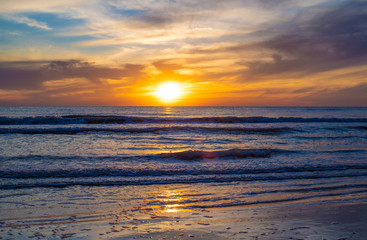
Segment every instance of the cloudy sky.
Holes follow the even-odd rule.
[[[367,106],[367,0],[359,0],[194,0],[0,0],[0,105],[52,105],[56,106],[85,105],[99,106],[103,105],[124,106],[165,105],[153,94],[159,85],[167,81],[179,83],[184,94],[172,105],[261,106]]]

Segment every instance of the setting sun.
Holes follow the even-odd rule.
[[[178,99],[183,93],[182,87],[177,83],[175,82],[168,82],[161,84],[155,92],[154,94],[163,101],[168,102],[174,101]]]

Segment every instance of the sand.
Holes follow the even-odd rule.
[[[206,239],[210,240],[223,239],[337,239],[367,239],[367,202],[358,202],[356,203],[294,203],[212,209],[196,209],[192,210],[160,212],[155,209],[140,209],[136,207],[131,209],[115,208],[115,211],[88,213],[84,212],[71,215],[53,214],[52,212],[45,218],[10,218],[0,223],[0,239],[113,239],[117,240],[134,239]]]
[[[213,209],[209,211],[195,212],[179,219],[181,223],[175,221],[176,218],[171,217],[165,220],[172,222],[166,232],[164,231],[150,231],[145,229],[141,229],[141,233],[128,235],[114,238],[119,240],[128,239],[214,239],[340,239],[367,239],[367,230],[364,225],[367,221],[367,203],[349,204],[344,203],[342,204],[333,204],[315,205],[299,207],[295,205],[291,207],[289,206],[264,206],[253,208],[243,208]]]

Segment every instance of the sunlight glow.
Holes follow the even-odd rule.
[[[189,210],[185,209],[185,205],[184,203],[186,199],[185,199],[181,196],[182,192],[178,191],[170,190],[169,190],[162,192],[162,193],[160,197],[161,199],[161,203],[160,205],[161,209],[161,213],[175,213],[184,211],[188,211]]]
[[[162,84],[158,87],[158,89],[153,93],[162,101],[167,102],[171,102],[176,100],[182,96],[183,92],[182,88],[178,83],[174,82],[167,82]]]

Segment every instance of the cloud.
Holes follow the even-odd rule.
[[[258,0],[261,5],[267,8],[272,8],[280,6],[284,4],[293,1],[291,0]]]
[[[27,0],[19,0],[15,1],[3,0],[1,3],[0,13],[6,13],[29,12],[56,12],[63,11],[66,9],[70,9],[70,7],[79,7],[87,4],[91,4],[91,2],[95,2],[93,0],[89,1],[86,4],[85,0],[52,0],[54,1],[44,0],[31,1]]]
[[[170,73],[171,75],[174,71],[179,69],[183,67],[181,66],[173,63],[169,63],[165,60],[160,60],[152,63],[153,66],[161,72]]]
[[[52,30],[47,24],[41,21],[38,21],[34,19],[23,16],[11,15],[3,15],[2,17],[5,19],[16,22],[16,23],[20,23],[25,24],[28,26],[42,29],[47,30]]]
[[[91,63],[78,60],[70,60],[66,61],[42,61],[36,62],[32,61],[18,62],[0,62],[0,89],[12,90],[17,89],[43,89],[43,82],[74,78],[84,78],[95,84],[100,84],[102,79],[110,79],[119,80],[127,77],[132,78],[136,78],[140,76],[144,67],[143,65],[126,64],[118,68],[114,68],[98,66]]]
[[[140,27],[149,28],[153,27],[162,28],[166,27],[172,24],[173,23],[178,21],[178,17],[174,15],[173,16],[171,12],[151,11],[145,11],[138,15],[131,18],[129,18],[130,24],[134,26],[135,27]]]
[[[270,39],[257,43],[257,47],[264,49],[272,54],[272,61],[268,60],[257,60],[249,61],[244,63],[248,68],[244,75],[248,78],[259,76],[281,74],[302,74],[311,74],[336,69],[343,67],[362,65],[367,63],[367,22],[364,20],[367,19],[367,1],[351,1],[323,11],[322,13],[314,14],[315,8],[308,8],[300,15],[296,19],[295,23],[288,28],[287,31],[270,38]],[[285,29],[278,25],[277,29]]]
[[[314,105],[325,106],[366,106],[367,98],[366,91],[367,93],[367,83],[363,83],[355,86],[343,88],[338,90],[331,90],[327,89],[313,93],[307,96],[300,99],[299,100],[306,102],[310,102]]]

